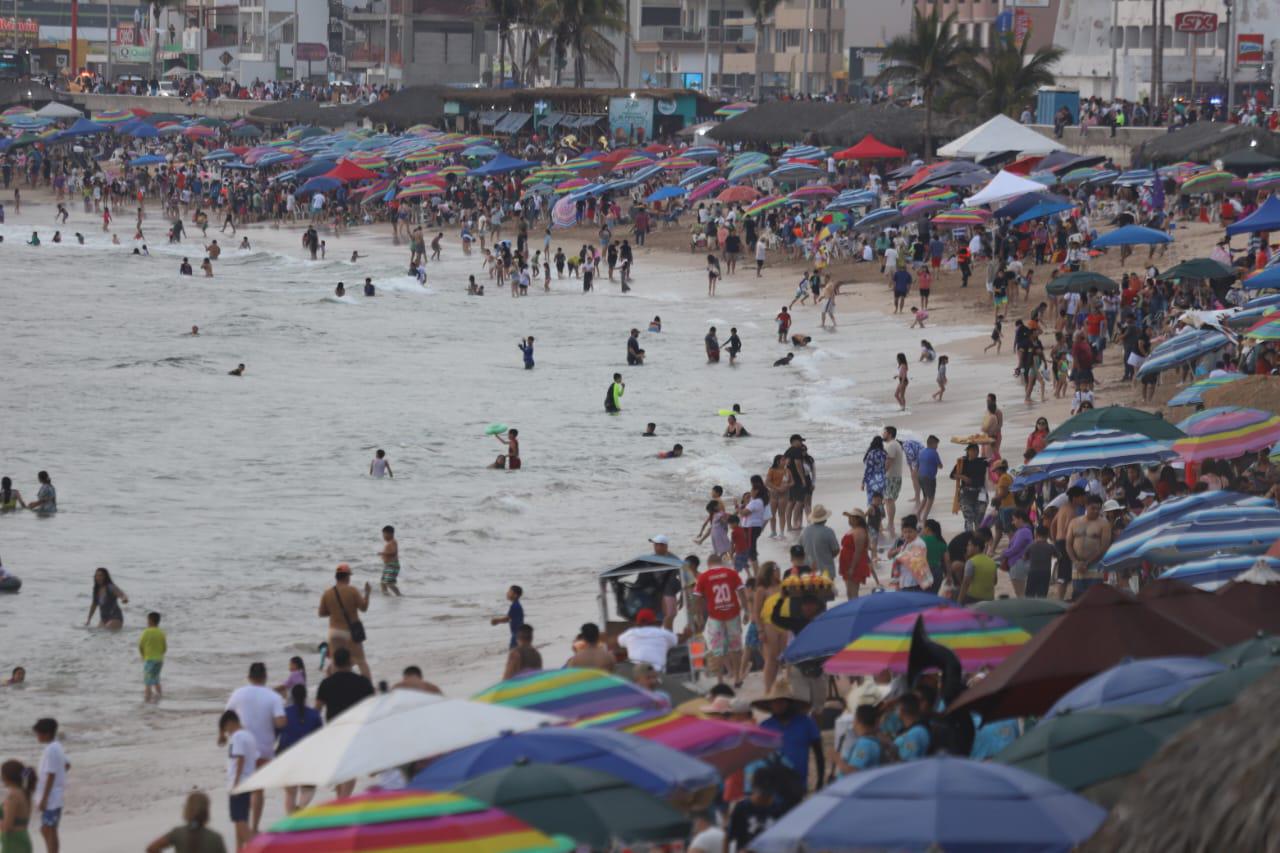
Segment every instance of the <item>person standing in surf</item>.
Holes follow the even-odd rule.
[[[530,336],[521,340],[518,346],[523,356],[524,369],[529,370],[533,369],[535,365],[534,358],[534,338]]]
[[[620,373],[615,373],[611,384],[606,393],[604,404],[605,411],[611,414],[616,414],[620,412],[620,402],[625,390],[625,384]]]
[[[390,593],[398,597],[402,594],[398,588],[398,577],[400,570],[400,566],[398,554],[398,543],[395,538],[395,530],[393,526],[389,525],[383,527],[381,531],[384,545],[379,554],[383,564],[380,584],[383,595]]]

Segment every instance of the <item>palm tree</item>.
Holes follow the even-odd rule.
[[[1041,87],[1052,85],[1057,81],[1051,69],[1064,54],[1064,49],[1054,46],[1045,46],[1038,49],[1028,59],[1025,44],[1005,33],[980,57],[973,57],[964,67],[964,73],[956,83],[954,91],[946,98],[949,107],[970,110],[985,118],[1001,113],[1015,117],[1018,111],[1031,101]]]
[[[754,18],[756,42],[755,49],[754,100],[759,104],[762,94],[762,77],[763,49],[765,45],[765,21],[773,14],[781,0],[750,0],[750,9]]]
[[[514,62],[514,51],[511,44],[511,35],[512,27],[520,15],[521,7],[519,0],[488,0],[490,14],[496,20],[498,31],[498,46],[499,50],[498,65],[498,73],[492,83],[495,88],[500,88],[505,80],[505,61],[509,48]]]
[[[546,0],[543,5],[542,26],[550,35],[545,44],[552,52],[558,80],[572,53],[574,86],[584,86],[588,63],[594,63],[615,76],[622,86],[620,74],[616,64],[616,48],[604,33],[608,31],[621,32],[627,27],[623,0]]]
[[[925,157],[932,157],[932,121],[935,98],[945,87],[955,84],[960,78],[967,63],[977,50],[956,32],[954,11],[942,20],[935,4],[927,15],[923,14],[918,6],[913,9],[913,20],[910,34],[895,37],[886,47],[883,54],[883,61],[890,64],[877,77],[877,83],[899,80],[910,81],[920,90],[925,109]]]

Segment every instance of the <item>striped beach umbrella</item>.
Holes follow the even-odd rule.
[[[445,166],[437,170],[437,174],[443,177],[451,176],[460,177],[465,176],[468,170],[466,167],[457,164]]]
[[[794,160],[815,160],[826,157],[826,151],[818,147],[810,145],[797,145],[790,148],[785,151],[779,157],[779,162]]]
[[[7,116],[13,116],[30,115],[36,112],[34,108],[24,105],[15,105],[4,109],[0,115]]]
[[[928,200],[947,201],[951,201],[959,197],[956,193],[944,187],[932,187],[913,192],[905,196],[900,202],[900,206],[904,206]]]
[[[476,853],[553,853],[573,850],[574,844],[569,838],[548,836],[515,817],[472,798],[450,793],[429,793],[417,791],[380,791],[306,807],[272,825],[269,831],[254,838],[245,849],[246,853],[405,853],[453,853],[464,850]]]
[[[1178,424],[1188,437],[1174,442],[1172,449],[1189,462],[1208,459],[1232,460],[1246,453],[1259,451],[1280,443],[1280,415],[1256,409],[1243,407],[1216,407],[1195,413]]]
[[[855,207],[865,207],[876,203],[878,199],[878,194],[869,190],[846,190],[839,193],[827,206],[826,210],[845,210]]]
[[[98,123],[111,125],[120,124],[134,120],[138,117],[128,109],[118,109],[116,110],[109,110],[96,114],[92,120]]]
[[[595,159],[579,157],[565,162],[560,168],[578,173],[607,169],[607,164]]]
[[[643,154],[635,153],[622,158],[613,167],[613,171],[616,172],[626,171],[652,165],[655,163],[654,158]]]
[[[803,162],[786,162],[769,173],[770,177],[776,180],[791,181],[807,180],[823,173],[823,168]]]
[[[786,204],[788,200],[784,197],[778,196],[768,196],[760,199],[750,204],[744,211],[744,216],[752,216],[766,212]]]
[[[687,187],[699,182],[716,174],[718,170],[715,166],[706,165],[694,168],[686,172],[679,178],[678,185]]]
[[[552,209],[552,224],[558,228],[569,228],[577,225],[576,200],[572,196],[566,195],[556,202]]]
[[[700,184],[690,191],[688,198],[691,201],[696,201],[710,196],[720,191],[728,186],[728,182],[722,178],[713,178]]]
[[[625,679],[600,670],[575,668],[525,673],[492,686],[474,695],[471,700],[526,710],[535,710],[573,720],[621,711],[660,711],[664,714],[670,709],[665,701]]]
[[[902,218],[901,213],[894,207],[883,207],[869,212],[855,222],[852,226],[854,230],[860,230],[883,227],[899,222]]]
[[[1179,194],[1191,194],[1219,192],[1230,188],[1236,176],[1231,173],[1219,170],[1210,170],[1192,175],[1184,180],[1179,188]]]
[[[1123,172],[1115,179],[1114,184],[1120,186],[1140,186],[1152,184],[1156,178],[1156,174],[1154,170],[1148,169],[1134,169]]]
[[[701,167],[698,161],[687,157],[678,156],[667,158],[657,162],[666,170],[676,170],[695,169]]]
[[[680,152],[681,156],[699,160],[713,160],[719,157],[720,153],[720,149],[713,145],[701,144],[703,145],[694,146]]]
[[[767,162],[769,159],[768,155],[757,151],[746,151],[735,155],[728,163],[728,167],[731,169],[747,163],[762,162]]]
[[[402,200],[428,197],[434,195],[439,195],[444,193],[445,189],[438,184],[430,183],[420,183],[412,186],[401,188],[397,194],[396,198]]]
[[[948,205],[942,201],[929,199],[918,201],[901,207],[901,216],[903,220],[913,221],[929,217],[945,209]]]
[[[557,193],[566,193],[581,189],[590,185],[591,182],[588,179],[580,177],[576,177],[564,181],[556,185],[555,189]]]
[[[751,102],[741,101],[727,104],[714,111],[713,116],[724,119],[732,118],[754,108],[755,104]]]
[[[1145,563],[1160,566],[1170,566],[1207,558],[1219,552],[1241,555],[1262,555],[1280,536],[1280,510],[1266,506],[1225,506],[1191,512],[1175,522],[1156,528],[1148,535],[1137,536],[1112,545],[1104,557],[1102,566],[1113,569],[1132,568]]]
[[[1280,171],[1268,171],[1248,176],[1246,179],[1247,188],[1254,190],[1262,190],[1271,189],[1280,185]]]
[[[826,662],[824,669],[829,675],[871,675],[887,670],[902,674],[908,671],[910,649],[917,620],[921,621],[928,638],[947,647],[955,653],[965,671],[974,672],[986,667],[996,666],[1030,639],[1031,635],[998,617],[966,608],[936,607],[894,618],[881,624],[852,642]]]
[[[716,196],[716,200],[722,203],[750,203],[755,201],[760,198],[760,193],[752,187],[746,186],[733,186],[725,189]]]
[[[991,218],[990,212],[980,208],[966,208],[962,209],[945,211],[934,216],[931,221],[934,226],[964,227],[973,227],[987,224]]]
[[[1202,403],[1204,391],[1244,378],[1244,374],[1229,374],[1226,375],[1201,379],[1182,389],[1169,400],[1168,405],[1174,407],[1189,405],[1198,405]]]
[[[1106,170],[1095,167],[1086,167],[1071,170],[1059,177],[1059,182],[1068,185],[1076,185],[1089,181]]]
[[[744,724],[674,712],[631,710],[598,715],[580,720],[573,725],[580,728],[603,727],[612,728],[659,743],[712,765],[724,775],[731,774],[752,761],[765,756],[777,748],[781,740],[775,733],[752,724]]]
[[[1243,333],[1243,337],[1265,341],[1280,340],[1280,319],[1273,316],[1266,316],[1250,327]]]
[[[1148,537],[1163,532],[1172,525],[1184,521],[1194,514],[1219,509],[1227,509],[1227,514],[1206,514],[1203,519],[1227,518],[1233,513],[1256,508],[1274,508],[1274,502],[1264,498],[1227,490],[1219,490],[1191,494],[1167,500],[1148,509],[1132,521],[1118,534],[1102,560],[1103,568],[1135,567],[1138,562],[1132,559],[1132,555]]]
[[[413,152],[402,158],[401,162],[413,165],[438,161],[443,159],[444,155],[437,151],[428,149]]]
[[[1232,342],[1230,336],[1221,331],[1210,328],[1202,328],[1173,336],[1157,345],[1138,369],[1137,374],[1139,378],[1194,362],[1208,354],[1224,347]]]
[[[788,195],[788,200],[792,202],[812,202],[825,201],[835,196],[836,194],[835,190],[828,186],[820,185],[811,185],[799,188]]]
[[[1263,555],[1243,555],[1218,553],[1206,558],[1179,564],[1167,570],[1160,575],[1161,579],[1177,580],[1207,591],[1212,591],[1236,579],[1236,577],[1251,569],[1259,562],[1274,571],[1280,571],[1280,558]]]
[[[770,167],[767,161],[759,160],[745,163],[732,167],[727,176],[728,180],[733,183],[759,175],[770,171]]]
[[[1153,464],[1175,458],[1178,454],[1171,449],[1170,442],[1155,440],[1139,433],[1105,429],[1078,432],[1051,442],[1028,463],[1020,468],[1014,483],[1014,488],[1022,488],[1049,479],[1065,476],[1082,471],[1107,467],[1115,468],[1135,464]]]
[[[200,138],[208,138],[216,136],[217,132],[214,128],[202,125],[192,125],[181,130],[181,135],[191,139]]]

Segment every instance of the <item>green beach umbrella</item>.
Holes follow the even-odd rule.
[[[1260,633],[1258,636],[1223,649],[1206,656],[1209,659],[1229,666],[1270,659],[1276,664],[1280,664],[1280,637],[1270,634]]]
[[[1120,291],[1120,285],[1112,279],[1099,273],[1082,270],[1065,274],[1054,279],[1047,284],[1046,291],[1049,295],[1060,296],[1070,292],[1085,294],[1095,287],[1102,293],[1115,293]]]
[[[594,849],[610,849],[614,843],[653,842],[687,838],[690,828],[689,820],[666,802],[609,774],[580,767],[521,763],[475,777],[456,789],[457,793],[488,804],[516,817],[545,833],[567,836]]]
[[[1225,671],[1209,677],[1168,702],[1167,706],[1181,713],[1197,714],[1214,712],[1234,702],[1241,692],[1274,670],[1280,659],[1274,658],[1263,658],[1239,665],[1235,665]]]
[[[1204,257],[1184,261],[1166,270],[1157,277],[1160,280],[1173,280],[1190,279],[1215,281],[1235,279],[1236,275],[1234,271],[1215,259]]]
[[[1068,606],[1065,602],[1054,599],[1040,598],[1003,598],[973,604],[973,609],[1002,619],[1032,635],[1036,634],[1066,612]]]
[[[1051,442],[1076,433],[1094,430],[1115,430],[1123,432],[1141,434],[1157,441],[1174,440],[1186,437],[1185,433],[1174,424],[1153,413],[1122,406],[1112,405],[1085,410],[1063,422],[1047,436],[1047,440]]]

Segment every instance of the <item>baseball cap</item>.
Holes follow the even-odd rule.
[[[351,574],[351,569],[348,563],[341,563],[336,567],[335,574],[339,575],[344,574],[348,575]]]
[[[647,608],[643,608],[635,614],[634,621],[637,626],[644,626],[656,624],[656,615],[653,609]]]
[[[649,541],[654,544],[669,545],[669,538],[664,534],[659,534],[650,538]]]
[[[789,439],[789,441],[799,441],[803,442],[805,441],[804,437],[799,434],[792,434]]]

